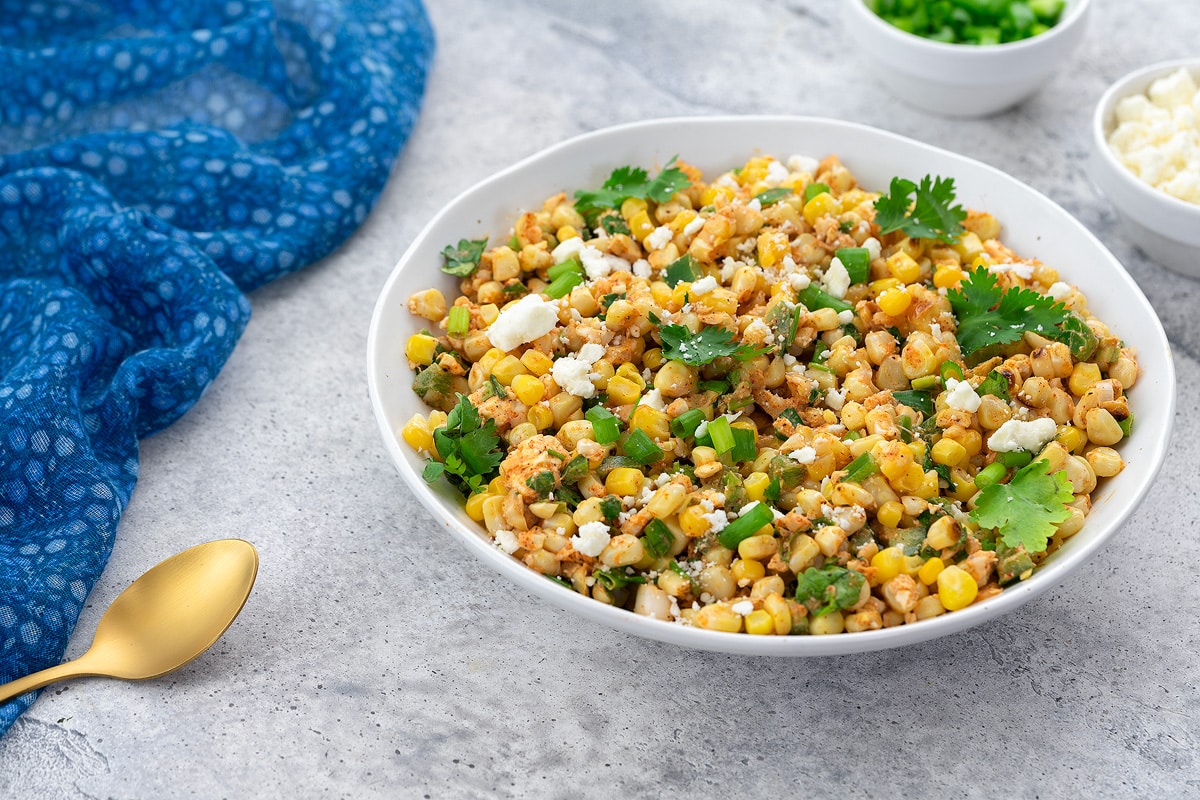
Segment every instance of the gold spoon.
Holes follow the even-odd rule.
[[[225,539],[195,546],[154,566],[123,591],[101,617],[91,648],[80,657],[0,686],[0,702],[69,678],[96,676],[138,681],[155,678],[174,671],[194,660],[215,643],[239,614],[250,594],[258,569],[258,553],[250,543],[239,539]]]

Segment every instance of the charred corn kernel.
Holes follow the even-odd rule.
[[[941,558],[935,556],[924,563],[917,572],[918,579],[925,585],[931,585],[936,581],[938,576],[944,569],[945,565]]]
[[[512,378],[510,385],[521,402],[527,406],[533,406],[544,398],[546,389],[543,383],[534,376],[526,374],[518,374]]]
[[[660,442],[670,438],[669,418],[665,412],[645,405],[639,405],[631,414],[629,422],[631,429],[639,429],[645,432],[652,439]]]
[[[766,473],[760,472],[754,472],[745,478],[743,485],[747,492],[749,499],[753,501],[762,501],[764,498],[764,493],[770,483],[770,478]]]
[[[1085,458],[1092,467],[1097,477],[1110,477],[1114,476],[1123,470],[1124,466],[1123,460],[1116,450],[1108,447],[1095,447],[1086,453]]]
[[[913,301],[910,294],[902,288],[893,288],[885,291],[877,297],[877,303],[883,312],[891,316],[898,316],[907,311]]]
[[[487,490],[489,495],[503,495],[507,493],[507,488],[504,479],[498,476],[489,482]]]
[[[728,289],[718,288],[699,297],[692,301],[698,310],[732,315],[736,313],[738,304],[736,295]]]
[[[960,255],[964,263],[969,263],[977,256],[984,251],[983,243],[978,235],[970,230],[960,235],[958,242],[952,245],[952,249]]]
[[[563,225],[556,230],[556,237],[560,243],[569,239],[580,238],[580,233],[573,225]]]
[[[928,595],[919,600],[914,608],[913,612],[918,620],[922,620],[938,616],[945,613],[945,609],[942,605],[938,597],[935,593],[934,595]]]
[[[1097,364],[1090,362],[1078,362],[1073,368],[1068,384],[1070,391],[1077,396],[1081,396],[1101,380],[1100,368]]]
[[[957,287],[966,276],[965,272],[958,267],[946,265],[938,268],[935,272],[933,278],[935,288],[947,289]]]
[[[930,454],[934,462],[951,467],[959,465],[967,456],[967,452],[964,446],[955,440],[944,437],[932,446]]]
[[[679,212],[671,221],[667,226],[674,232],[679,233],[697,218],[697,213],[690,209],[684,209]]]
[[[731,566],[731,570],[736,581],[741,585],[749,585],[765,576],[765,568],[761,562],[751,559],[743,559],[736,560]]]
[[[915,283],[920,277],[920,266],[914,258],[904,251],[898,251],[885,260],[889,271],[892,276],[906,284]]]
[[[925,545],[935,550],[943,550],[957,545],[961,537],[961,526],[950,516],[941,516],[931,524],[926,534]]]
[[[897,501],[888,501],[879,506],[876,515],[878,522],[887,527],[898,527],[903,515],[903,507],[901,503]]]
[[[406,356],[410,361],[422,365],[428,365],[432,363],[438,343],[434,337],[423,334],[415,334],[406,341]]]
[[[401,433],[402,437],[409,446],[418,451],[434,452],[434,446],[432,433],[433,429],[425,418],[419,414],[415,414],[403,427]]]
[[[553,361],[550,356],[536,350],[528,350],[521,357],[521,362],[530,373],[539,376],[548,374],[551,370],[553,366]]]
[[[631,496],[635,497],[639,495],[646,479],[640,469],[626,467],[618,467],[609,472],[605,480],[605,487],[609,493],[624,497]]]
[[[776,635],[776,628],[774,620],[769,612],[763,609],[758,609],[745,617],[744,622],[746,633],[752,635]]]
[[[951,565],[941,570],[936,579],[939,599],[944,608],[950,611],[955,611],[966,607],[974,601],[978,593],[978,585],[976,581],[969,573],[957,566]]]
[[[665,519],[674,514],[687,499],[687,490],[679,483],[668,483],[657,490],[645,506],[646,511],[656,518]]]
[[[494,303],[487,303],[480,306],[480,315],[485,326],[490,326],[498,318],[500,310]]]
[[[790,250],[787,235],[777,230],[768,230],[760,233],[757,238],[757,251],[759,263],[763,268],[768,268],[780,263]]]
[[[871,560],[871,565],[875,570],[873,583],[877,585],[891,580],[901,573],[905,566],[905,557],[900,547],[892,546],[881,550],[874,555]]]
[[[871,293],[877,297],[884,292],[890,289],[898,288],[902,288],[904,284],[893,276],[887,278],[883,278],[873,281],[868,285]]]
[[[709,521],[704,517],[706,513],[702,507],[697,504],[686,508],[679,514],[678,521],[680,527],[684,534],[691,538],[697,538],[707,532],[711,526]]]
[[[418,292],[409,297],[408,306],[410,312],[432,322],[438,322],[446,316],[447,308],[445,298],[439,290],[433,288]]]
[[[814,225],[819,218],[828,214],[836,214],[840,212],[840,203],[831,193],[825,192],[815,196],[805,204],[802,213],[808,225]]]
[[[478,493],[470,496],[466,502],[465,507],[466,512],[471,519],[477,522],[484,522],[484,513],[483,509],[484,503],[491,495],[484,493]]]
[[[618,367],[615,372],[616,375],[627,378],[638,385],[639,389],[645,389],[646,382],[637,366],[631,362],[626,362]]]
[[[696,626],[704,629],[735,633],[741,632],[743,624],[743,619],[741,615],[733,611],[729,606],[717,603],[702,607],[697,611],[693,620]]]
[[[1060,444],[1068,451],[1073,453],[1079,450],[1086,442],[1086,437],[1083,432],[1071,425],[1067,425],[1062,427],[1055,439]]]
[[[658,369],[665,362],[661,348],[651,348],[643,353],[642,362],[644,366],[652,370]]]
[[[536,430],[543,431],[550,427],[553,422],[553,414],[548,407],[540,404],[535,404],[529,410],[527,416],[528,421],[535,426]]]
[[[780,594],[769,594],[763,598],[763,608],[771,615],[777,635],[786,635],[791,632],[792,624],[792,616],[791,611],[787,603]]]
[[[614,375],[608,382],[606,389],[609,399],[613,404],[620,405],[633,404],[640,396],[642,387],[625,376]]]
[[[491,375],[497,379],[502,385],[508,386],[517,375],[524,375],[528,373],[522,362],[516,357],[511,355],[507,355],[492,366]]]

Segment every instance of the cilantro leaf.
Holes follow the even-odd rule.
[[[443,272],[458,277],[468,277],[476,270],[479,261],[487,244],[487,237],[477,240],[460,239],[457,247],[448,244],[441,252],[446,264],[441,268]]]
[[[718,327],[703,327],[698,334],[693,334],[684,325],[670,324],[660,328],[664,356],[669,360],[676,360],[692,366],[702,366],[722,357],[732,356],[741,362],[769,352],[769,348],[760,348],[741,343],[734,343],[732,331]]]
[[[1038,460],[1019,470],[1008,484],[994,484],[982,490],[976,505],[969,517],[982,528],[995,529],[1004,545],[1010,548],[1024,547],[1027,553],[1039,553],[1046,550],[1049,538],[1055,534],[1057,524],[1071,516],[1066,504],[1073,500],[1072,490],[1064,470],[1049,475],[1049,461]]]
[[[632,198],[647,199],[660,203],[666,201],[675,193],[690,186],[690,180],[682,170],[673,166],[677,157],[672,157],[663,170],[652,181],[645,170],[639,167],[624,166],[616,168],[598,191],[576,191],[576,210],[588,217],[593,217],[602,210],[618,207],[624,200]]]
[[[623,216],[618,211],[610,211],[610,212],[602,214],[598,220],[601,228],[610,236],[622,234],[630,234],[631,232]]]
[[[850,608],[858,602],[865,579],[861,573],[834,564],[819,568],[809,568],[799,576],[795,593],[795,599],[806,606],[811,614],[815,617]]]
[[[500,439],[493,420],[482,421],[478,411],[465,395],[458,394],[459,402],[448,414],[446,424],[434,431],[434,447],[443,461],[435,467],[432,461],[426,467],[422,475],[427,482],[433,482],[444,475],[464,493],[481,492],[488,481],[495,477],[504,455],[500,448]]]
[[[996,276],[984,267],[972,271],[959,287],[949,291],[947,297],[959,322],[956,335],[963,353],[968,356],[985,347],[1018,341],[1028,330],[1056,340],[1066,335],[1061,328],[1071,317],[1065,306],[1033,290],[1017,287],[1002,289]]]
[[[1007,379],[998,371],[993,368],[988,374],[984,380],[976,390],[977,394],[981,397],[986,394],[990,394],[997,397],[1005,402],[1009,402],[1009,387]]]
[[[966,212],[960,205],[951,205],[955,199],[954,179],[950,178],[933,177],[926,175],[919,185],[903,178],[893,177],[888,193],[880,196],[875,203],[876,221],[883,234],[900,230],[911,238],[939,239],[947,243],[956,242],[963,231],[961,223],[966,217]]]

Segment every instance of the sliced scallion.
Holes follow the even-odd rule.
[[[739,543],[753,535],[764,526],[772,522],[774,517],[771,507],[761,503],[743,508],[738,518],[727,525],[718,535],[718,540],[722,546],[735,551]]]

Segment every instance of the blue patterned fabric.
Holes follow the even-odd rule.
[[[107,561],[120,517],[138,477],[138,440],[170,424],[194,404],[229,356],[251,313],[245,292],[330,253],[366,218],[416,117],[434,42],[420,0],[95,0],[0,0],[0,683],[58,663],[85,599]],[[32,693],[0,708],[0,734],[33,701]]]

